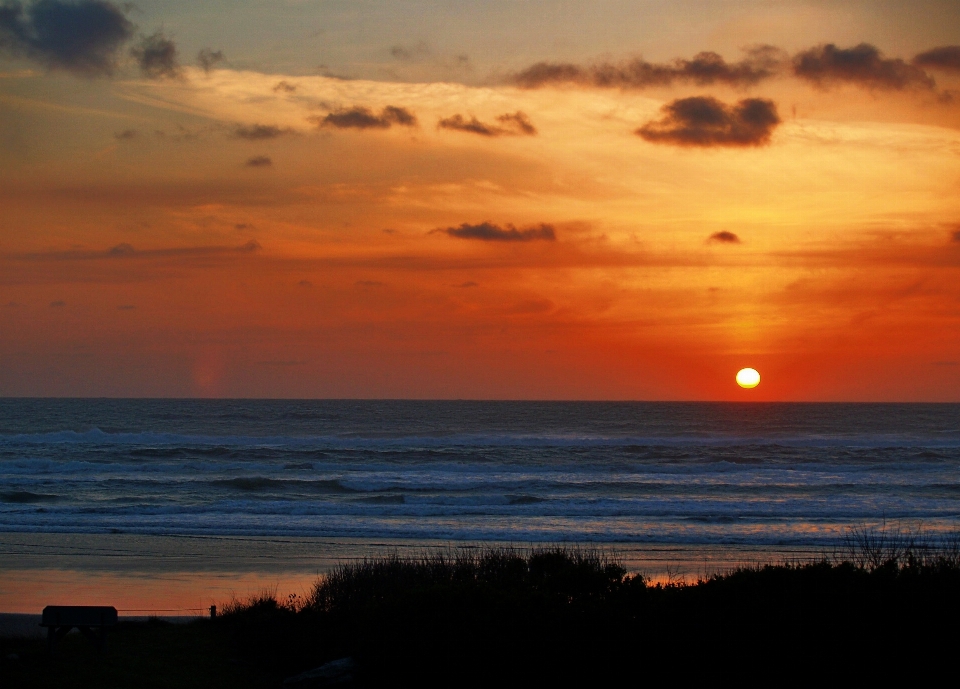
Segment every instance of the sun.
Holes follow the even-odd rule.
[[[758,371],[752,368],[744,368],[736,373],[736,381],[739,386],[743,388],[753,388],[760,384],[760,375]]]

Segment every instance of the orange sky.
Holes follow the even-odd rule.
[[[949,3],[919,3],[907,25],[891,3],[824,2],[744,3],[722,12],[708,3],[627,3],[647,36],[631,47],[602,33],[617,17],[585,20],[563,3],[473,6],[488,43],[458,24],[450,29],[472,53],[459,54],[435,26],[447,6],[422,2],[428,21],[392,27],[394,2],[347,17],[306,2],[267,22],[252,5],[194,16],[187,5],[147,3],[101,47],[102,64],[43,45],[28,2],[18,25],[7,25],[0,84],[0,395],[43,395],[602,399],[894,400],[960,401],[960,52],[960,18]],[[321,38],[328,65],[303,56],[312,38],[292,30],[287,44],[264,38],[316,19],[338,29]],[[758,389],[738,390],[733,375],[743,366],[755,366],[764,378]],[[703,77],[696,54],[717,50],[722,72]],[[534,83],[522,77],[537,63],[568,76]],[[762,43],[779,48],[760,73],[749,51]],[[227,56],[196,67],[194,52],[229,45]],[[669,76],[655,83],[636,79],[637,65]],[[538,26],[522,47],[508,26]],[[546,25],[536,24],[535,7],[556,9]],[[85,11],[103,2],[56,2]],[[692,5],[709,8],[685,21]]]

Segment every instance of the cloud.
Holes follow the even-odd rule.
[[[821,45],[799,53],[793,59],[793,71],[796,76],[820,86],[825,86],[834,83],[847,83],[870,88],[901,90],[912,87],[933,88],[934,80],[922,69],[899,58],[887,58],[873,45],[862,43],[854,47],[844,49],[832,44]]]
[[[722,146],[735,147],[758,146],[767,144],[774,129],[781,122],[774,102],[766,99],[753,98],[741,100],[732,107],[712,97],[699,96],[675,100],[661,108],[665,115],[661,120],[649,122],[634,132],[649,142],[702,147]]]
[[[292,132],[292,130],[271,125],[254,124],[252,125],[238,125],[234,130],[234,135],[240,138],[255,141],[273,139]]]
[[[116,257],[119,256],[129,256],[137,253],[133,246],[128,243],[121,243],[111,248],[107,251],[107,255]]]
[[[64,2],[60,0],[38,0],[25,9],[23,4],[14,0],[0,4],[0,52],[33,60],[51,69],[59,69],[88,77],[110,75],[115,71],[119,49],[133,36],[134,27],[120,7],[104,0],[81,0],[77,2]]]
[[[913,60],[913,64],[923,67],[948,71],[960,71],[960,46],[941,46],[916,55]]]
[[[126,140],[131,140],[137,138],[139,135],[138,131],[133,129],[126,129],[114,135],[116,139],[121,141]]]
[[[734,233],[727,231],[721,231],[710,235],[708,241],[723,243],[740,243],[740,238]]]
[[[960,229],[953,231],[952,235],[952,241],[955,242],[960,242]]]
[[[257,168],[266,167],[272,166],[273,163],[270,157],[260,155],[262,156],[256,156],[251,158],[246,161],[245,165],[249,167],[253,167]]]
[[[297,284],[297,286],[304,288],[311,288],[314,284],[310,281],[305,279],[301,279]]]
[[[457,285],[457,287],[462,288],[469,288],[478,287],[479,285],[480,284],[474,281],[467,281]]]
[[[199,51],[197,55],[197,63],[205,73],[209,73],[215,66],[226,60],[225,56],[221,50],[214,51],[208,48],[204,48]]]
[[[670,63],[651,63],[639,58],[615,64],[607,62],[589,66],[582,66],[569,63],[537,63],[513,76],[512,81],[522,88],[538,88],[552,84],[566,83],[609,88],[641,88],[655,86],[668,86],[678,82],[694,83],[698,85],[726,84],[733,86],[749,86],[776,75],[786,58],[784,52],[772,46],[759,46],[746,51],[746,56],[741,62],[727,63],[722,56],[714,52],[700,52],[690,60],[678,59]]]
[[[117,306],[117,310],[135,310],[137,306],[130,304],[122,304],[124,305],[119,305]]]
[[[364,288],[368,288],[384,286],[384,282],[369,280],[360,280],[355,283],[355,286]]]
[[[51,301],[50,306],[52,308],[60,308],[65,306],[66,305],[64,301],[61,300]]]
[[[416,126],[417,120],[414,114],[404,108],[393,106],[386,106],[379,115],[375,115],[369,108],[356,106],[348,109],[343,109],[332,112],[322,118],[318,117],[311,118],[312,121],[323,127],[329,126],[342,129],[352,128],[359,129],[386,129],[395,124],[403,126]]]
[[[286,81],[282,80],[275,85],[272,89],[275,92],[293,93],[297,90],[297,86]]]
[[[431,52],[427,44],[423,42],[421,42],[414,46],[410,46],[396,45],[390,48],[391,57],[401,62],[412,62],[421,60],[430,56]]]
[[[490,137],[508,135],[525,135],[532,136],[537,134],[537,130],[530,121],[527,115],[520,111],[515,113],[499,115],[496,119],[499,124],[493,124],[483,123],[473,116],[469,121],[459,114],[442,119],[438,122],[438,128],[467,132]]]
[[[464,223],[457,227],[451,227],[433,231],[445,233],[452,237],[485,241],[520,242],[539,240],[556,241],[554,226],[543,224],[522,229],[518,229],[512,225],[508,224],[504,227],[487,222],[475,225]]]
[[[131,49],[131,54],[137,61],[143,75],[149,78],[174,78],[180,76],[180,69],[178,61],[177,50],[175,43],[161,32],[157,32],[149,36],[142,37],[140,43]]]

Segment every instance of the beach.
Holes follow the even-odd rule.
[[[952,641],[953,632],[939,633],[940,613],[956,609],[957,519],[960,502],[960,408],[956,405],[876,405],[128,400],[0,400],[0,639],[4,655],[0,675],[53,687],[77,671],[88,686],[141,684],[144,663],[153,668],[149,686],[269,686],[342,660],[361,685],[384,686],[400,681],[435,686],[484,686],[506,675],[570,686],[596,681],[627,682],[641,662],[651,676],[671,677],[678,663],[705,677],[719,664],[743,664],[760,652],[783,667],[802,662],[822,670],[837,662],[833,648],[848,644],[842,659],[884,657],[891,645],[912,658]],[[47,606],[99,605],[116,608],[120,620],[102,660],[79,634],[66,635],[54,663],[48,662],[37,615]],[[712,639],[692,665],[672,639]]]
[[[331,567],[369,557],[496,545],[518,548],[562,544],[614,552],[627,569],[655,580],[694,579],[745,564],[808,560],[839,548],[853,525],[898,524],[933,535],[953,532],[960,503],[960,409],[955,405],[860,405],[604,403],[396,402],[140,400],[4,400],[0,409],[0,612],[35,612],[53,602],[110,604],[132,613],[205,614],[210,606],[263,591],[302,595]]]
[[[474,550],[498,545],[519,549],[545,545],[520,543],[488,544],[448,541],[358,541],[350,539],[148,536],[109,534],[49,534],[1,533],[0,538],[0,612],[37,614],[47,605],[89,604],[115,606],[123,617],[191,617],[208,615],[210,605],[222,606],[235,599],[243,600],[266,591],[282,599],[291,594],[308,596],[319,577],[337,566],[386,555],[413,556],[436,551]],[[784,561],[807,562],[824,554],[816,547],[772,548],[762,546],[710,546],[605,544],[601,549],[617,557],[629,572],[642,572],[654,581],[693,580],[742,566]]]

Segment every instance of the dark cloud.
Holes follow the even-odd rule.
[[[157,32],[149,36],[142,37],[140,43],[131,49],[131,54],[137,61],[142,74],[149,78],[173,78],[180,75],[180,69],[178,59],[176,44],[161,32]]]
[[[480,284],[474,281],[468,281],[462,283],[458,285],[457,286],[461,288],[467,288],[478,287],[479,285]]]
[[[247,160],[245,166],[258,168],[271,166],[273,164],[271,158],[267,156],[256,156]]]
[[[236,137],[255,141],[273,139],[292,132],[292,130],[271,125],[254,124],[252,125],[239,125],[233,130]]]
[[[485,241],[522,242],[540,240],[555,241],[556,237],[554,226],[543,224],[522,229],[518,229],[512,225],[508,224],[502,227],[488,222],[472,225],[465,222],[458,227],[450,227],[434,231],[445,233],[452,237]]]
[[[131,140],[137,138],[139,135],[138,131],[133,129],[128,129],[123,131],[119,132],[114,135],[116,139],[121,141],[126,140]]]
[[[384,283],[379,281],[367,280],[360,280],[355,283],[356,286],[364,288],[379,287],[384,285]]]
[[[720,231],[709,236],[709,241],[723,243],[740,243],[739,237],[734,233],[727,231]]]
[[[735,86],[746,86],[754,84],[777,74],[786,57],[782,51],[771,46],[760,46],[748,50],[745,58],[741,62],[729,63],[716,52],[700,52],[690,60],[678,59],[670,63],[651,63],[639,58],[615,64],[611,63],[583,66],[567,63],[537,63],[515,75],[512,80],[522,88],[537,88],[552,84],[566,83],[609,88],[641,88],[655,86],[668,86],[678,82],[694,83],[698,85],[725,84]]]
[[[941,46],[924,52],[915,56],[913,63],[919,66],[934,69],[938,69],[948,71],[960,71],[960,46]]]
[[[371,110],[365,107],[356,106],[351,108],[338,110],[330,113],[322,118],[317,117],[311,119],[322,127],[329,126],[344,129],[348,128],[365,129],[386,129],[395,124],[403,126],[415,126],[417,122],[415,115],[403,107],[388,106],[383,109],[379,115],[374,114]]]
[[[506,128],[515,130],[517,134],[530,135],[536,135],[537,131],[526,114],[520,111],[510,114],[504,114],[497,117],[498,122]]]
[[[410,46],[396,45],[390,48],[390,52],[393,58],[402,62],[411,62],[421,60],[430,56],[431,52],[427,44],[423,42],[421,42],[414,46]]]
[[[851,48],[839,48],[833,44],[821,45],[799,53],[793,59],[794,75],[820,86],[836,83],[847,83],[870,88],[901,90],[912,87],[932,88],[935,82],[924,70],[899,58],[887,58],[873,45],[862,43]]]
[[[781,122],[774,101],[754,98],[740,100],[736,105],[731,106],[711,97],[699,96],[675,100],[663,107],[664,117],[660,120],[647,123],[635,132],[647,141],[685,146],[729,146],[733,147],[756,146],[767,144],[774,129]]]
[[[308,288],[312,287],[313,285],[314,284],[310,281],[305,279],[301,279],[297,284],[299,287]]]
[[[221,50],[214,51],[208,48],[204,48],[199,51],[197,57],[197,63],[207,74],[217,65],[225,61],[225,56]]]
[[[955,242],[960,242],[960,229],[956,230],[952,233],[952,241]]]
[[[60,0],[39,0],[26,7],[16,0],[0,3],[0,53],[34,60],[51,69],[60,69],[84,76],[99,76],[112,74],[116,67],[118,53],[123,44],[133,36],[134,26],[128,21],[122,8],[104,0],[81,0],[77,2],[64,2]]]
[[[57,300],[50,303],[50,307],[53,308],[58,308],[63,307],[66,305],[64,301],[60,300]]]
[[[492,124],[481,122],[475,116],[468,120],[459,114],[438,121],[438,128],[467,132],[490,137],[508,135],[536,135],[537,131],[526,114],[518,110],[516,113],[500,115],[496,119],[499,124]]]
[[[278,92],[292,93],[297,90],[297,86],[286,81],[282,80],[275,85],[272,89],[274,92]]]
[[[123,305],[118,305],[117,308],[119,310],[135,310],[137,306],[129,304],[125,304]]]
[[[112,256],[117,257],[134,255],[136,251],[133,246],[128,243],[121,243],[111,248],[106,252],[108,256]]]

